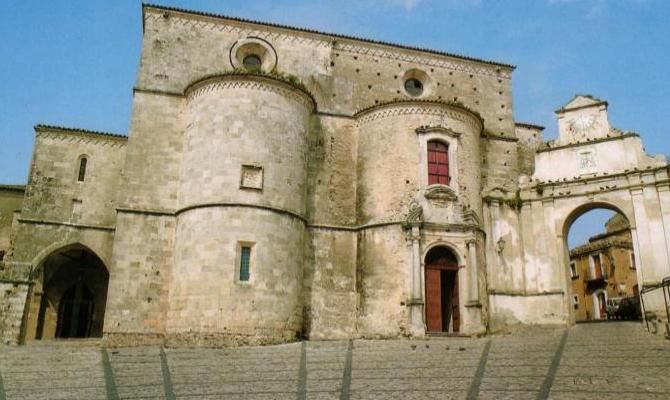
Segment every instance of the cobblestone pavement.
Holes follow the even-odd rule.
[[[229,348],[224,349],[139,347],[131,348],[102,348],[99,341],[74,341],[18,347],[0,347],[0,399],[259,399],[312,399],[316,400],[363,399],[515,399],[670,399],[670,341],[648,334],[638,322],[580,324],[570,328],[532,328],[511,335],[480,338],[433,338],[418,340],[365,340],[297,343],[277,346]]]

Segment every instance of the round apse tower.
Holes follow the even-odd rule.
[[[172,274],[167,329],[168,337],[197,334],[215,341],[249,341],[255,338],[264,342],[279,342],[292,339],[302,328],[301,286],[305,227],[306,185],[309,118],[316,105],[311,95],[287,82],[270,77],[252,74],[231,74],[206,79],[193,84],[186,90],[185,129],[175,244],[175,266]]]
[[[356,120],[359,127],[357,206],[359,224],[364,227],[359,234],[359,266],[364,294],[361,301],[364,312],[359,317],[359,330],[364,335],[392,335],[409,330],[410,308],[405,305],[408,298],[418,302],[423,297],[422,278],[418,269],[408,268],[412,256],[407,249],[408,237],[402,226],[413,203],[421,206],[423,223],[422,234],[424,247],[437,242],[449,242],[462,247],[461,254],[465,252],[464,234],[450,232],[445,228],[451,224],[462,225],[464,210],[474,210],[481,216],[481,167],[480,140],[483,123],[478,115],[457,104],[435,101],[407,100],[378,105],[357,113]],[[445,152],[446,169],[443,181],[433,182],[430,175],[434,173],[429,162],[429,149],[436,144]]]

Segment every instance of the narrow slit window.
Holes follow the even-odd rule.
[[[80,160],[77,180],[82,183],[85,179],[87,163],[87,158],[83,156]]]
[[[243,246],[241,249],[240,257],[239,274],[239,281],[249,281],[250,277],[250,265],[251,247]]]
[[[439,184],[450,185],[449,166],[448,146],[440,141],[428,141],[428,185]]]

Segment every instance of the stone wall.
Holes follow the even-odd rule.
[[[26,299],[29,288],[27,284],[7,282],[0,282],[0,343],[5,344],[17,344],[21,333],[21,325],[25,307]],[[4,269],[4,265],[0,265],[0,269]]]
[[[517,152],[518,156],[518,166],[520,175],[532,176],[535,170],[535,157],[537,150],[543,147],[544,145],[542,134],[544,127],[521,123],[516,123],[516,137],[519,139]]]
[[[301,294],[304,258],[303,247],[305,236],[303,221],[292,216],[246,207],[220,207],[214,206],[185,211],[179,215],[176,235],[175,262],[170,286],[168,316],[166,331],[169,336],[200,335],[220,336],[225,343],[227,337],[236,337],[245,342],[282,342],[302,335],[302,295]],[[242,281],[239,274],[240,264],[240,252],[243,245],[251,248],[248,281]]]
[[[119,193],[119,204],[121,208],[135,210],[175,211],[179,192],[179,178],[181,162],[181,151],[183,144],[183,132],[186,125],[183,119],[183,99],[180,97],[136,91],[133,97],[133,107],[127,154],[124,165],[124,174]]]
[[[13,243],[15,232],[15,219],[22,206],[25,189],[25,186],[13,185],[0,185],[0,252],[3,256],[0,256],[0,262],[6,256],[11,255],[12,251],[11,247]]]
[[[111,270],[104,330],[105,335],[111,343],[122,344],[140,343],[163,337],[165,329],[169,287],[174,261],[174,235],[176,223],[174,216],[133,212],[119,212],[113,251],[113,261]]]
[[[446,101],[456,101],[480,113],[487,122],[490,134],[514,137],[514,126],[512,112],[511,81],[512,66],[437,53],[421,51],[359,40],[262,24],[168,10],[146,6],[145,11],[143,49],[137,87],[180,93],[192,82],[205,76],[232,70],[235,62],[230,52],[236,42],[250,36],[258,38],[270,44],[276,54],[276,72],[297,76],[315,96],[320,110],[329,113],[351,115],[360,110],[397,99],[410,99],[403,89],[404,78],[417,68],[427,75],[423,98]]]
[[[21,215],[21,219],[105,226],[113,226],[122,166],[125,154],[127,140],[125,136],[107,134],[37,125],[36,130],[36,138],[33,158]],[[86,171],[83,181],[78,180],[81,157],[87,157]]]
[[[320,228],[312,228],[306,244],[305,272],[303,276],[305,317],[304,323],[306,334],[310,339],[345,339],[357,336],[357,320],[360,298],[357,285],[357,232],[346,230],[335,230]]]

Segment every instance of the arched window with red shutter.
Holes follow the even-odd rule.
[[[434,140],[428,141],[428,185],[437,184],[449,185],[450,181],[449,170],[449,164],[448,145],[440,141]]]

